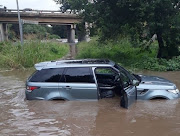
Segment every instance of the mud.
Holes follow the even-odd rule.
[[[108,99],[104,99],[97,101],[92,102],[56,101],[29,101],[25,100],[25,96],[24,92],[25,88],[25,81],[28,76],[34,71],[32,70],[27,70],[25,71],[21,70],[15,71],[0,71],[0,135],[5,136],[17,136],[37,136],[35,135],[42,136],[58,136],[70,136],[68,135],[77,136],[150,136],[180,136],[180,100],[164,100],[142,101],[138,101],[134,104],[127,110],[119,107],[119,98]],[[148,75],[154,75],[164,77],[176,83],[179,89],[180,87],[180,72],[154,72],[142,71],[137,73],[142,73]]]

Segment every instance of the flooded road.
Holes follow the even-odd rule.
[[[30,101],[24,100],[25,96],[24,92],[25,88],[24,82],[28,76],[32,73],[33,70],[24,71],[20,70],[14,71],[1,71],[0,74],[0,135],[5,136],[25,136],[23,135],[34,136],[38,135],[43,136],[71,136],[120,136],[118,135],[125,136],[180,136],[180,100],[164,100],[142,101],[138,101],[134,104],[127,110],[119,107],[119,98],[107,99],[103,99],[98,101],[90,102],[79,102],[69,101],[65,102],[61,101]],[[180,72],[149,72],[143,71],[138,73],[143,73],[147,75],[154,75],[164,77],[176,83],[179,89],[180,87]]]

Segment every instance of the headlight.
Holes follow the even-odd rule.
[[[180,93],[179,92],[179,90],[177,89],[173,89],[175,90],[168,90],[166,91],[176,94]]]

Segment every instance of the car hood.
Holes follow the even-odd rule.
[[[141,78],[141,82],[138,87],[138,88],[151,89],[159,89],[157,90],[162,89],[176,89],[176,85],[170,81],[166,79],[161,77],[153,76],[139,75]]]

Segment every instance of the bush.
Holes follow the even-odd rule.
[[[83,42],[78,44],[78,53],[77,58],[98,58],[102,59],[102,58],[106,59],[110,59],[121,64],[123,66],[127,67],[131,69],[143,69],[161,71],[165,71],[180,70],[180,56],[169,60],[163,59],[157,59],[156,57],[157,53],[157,49],[158,47],[156,42],[150,46],[148,50],[142,49],[142,47],[138,46],[135,47],[131,45],[131,42],[127,39],[122,39],[118,40],[120,41],[104,43],[100,43],[95,39],[91,40],[89,43]]]
[[[136,66],[142,69],[154,70],[161,71],[173,71],[180,70],[180,56],[176,57],[175,57],[169,60],[163,59],[151,58],[147,58],[144,62],[140,63],[137,63]]]
[[[57,35],[53,34],[54,35],[49,35],[49,39],[59,39],[61,38]]]
[[[0,58],[1,56],[0,63],[0,67],[9,68],[7,67],[14,68],[24,67],[26,68],[35,66],[33,65],[38,62],[47,61],[59,59],[68,53],[69,49],[69,46],[65,44],[60,44],[51,42],[43,43],[42,43],[38,41],[30,41],[25,43],[21,49],[21,45],[19,43],[17,44],[6,42],[0,43]]]

